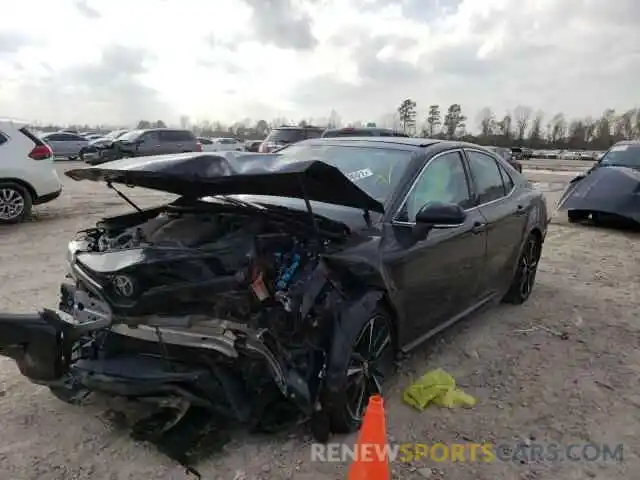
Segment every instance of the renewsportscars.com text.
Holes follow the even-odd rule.
[[[406,443],[381,446],[364,444],[356,447],[338,443],[311,444],[311,460],[326,462],[351,462],[356,460],[369,461],[387,459],[392,462],[432,461],[439,462],[477,462],[488,463],[497,461],[518,463],[539,462],[549,463],[570,461],[575,462],[623,462],[624,444],[609,444],[587,443],[576,444],[536,443],[525,444],[511,443],[492,444],[486,443],[466,443],[446,444]]]

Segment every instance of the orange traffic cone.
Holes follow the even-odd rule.
[[[348,480],[390,480],[390,469],[387,451],[386,425],[385,421],[383,401],[382,397],[378,395],[370,397],[368,405],[365,411],[356,446],[356,458],[350,466],[348,473]]]

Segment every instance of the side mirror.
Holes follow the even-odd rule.
[[[450,228],[461,225],[466,221],[466,213],[463,208],[456,204],[436,202],[429,202],[422,207],[418,212],[415,219],[416,225],[420,225],[427,226],[431,228]]]

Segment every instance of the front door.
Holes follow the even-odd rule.
[[[471,306],[478,298],[480,275],[484,265],[486,251],[486,221],[478,209],[470,209],[464,224],[455,227],[431,229],[424,238],[415,238],[415,216],[419,209],[427,203],[437,201],[457,204],[465,208],[471,207],[473,203],[468,177],[460,150],[453,150],[439,154],[427,162],[408,194],[385,236],[385,257],[389,259],[390,269],[408,320],[407,326],[402,333],[401,344],[409,344]]]

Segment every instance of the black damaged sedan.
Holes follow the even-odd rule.
[[[437,332],[492,302],[523,303],[531,294],[549,222],[544,197],[506,161],[485,148],[465,143],[411,138],[366,138],[313,139],[289,146],[275,154],[227,153],[194,153],[125,159],[66,172],[74,180],[103,182],[135,207],[136,212],[104,219],[82,232],[68,245],[68,277],[61,286],[60,306],[29,315],[0,314],[0,352],[16,361],[22,374],[67,402],[78,403],[93,391],[174,408],[177,418],[193,406],[245,422],[258,422],[277,404],[314,420],[317,436],[357,429],[368,397],[381,391],[384,378],[392,374],[395,354],[413,349]],[[176,201],[151,209],[140,209],[126,197],[124,186],[150,188],[179,195]]]

